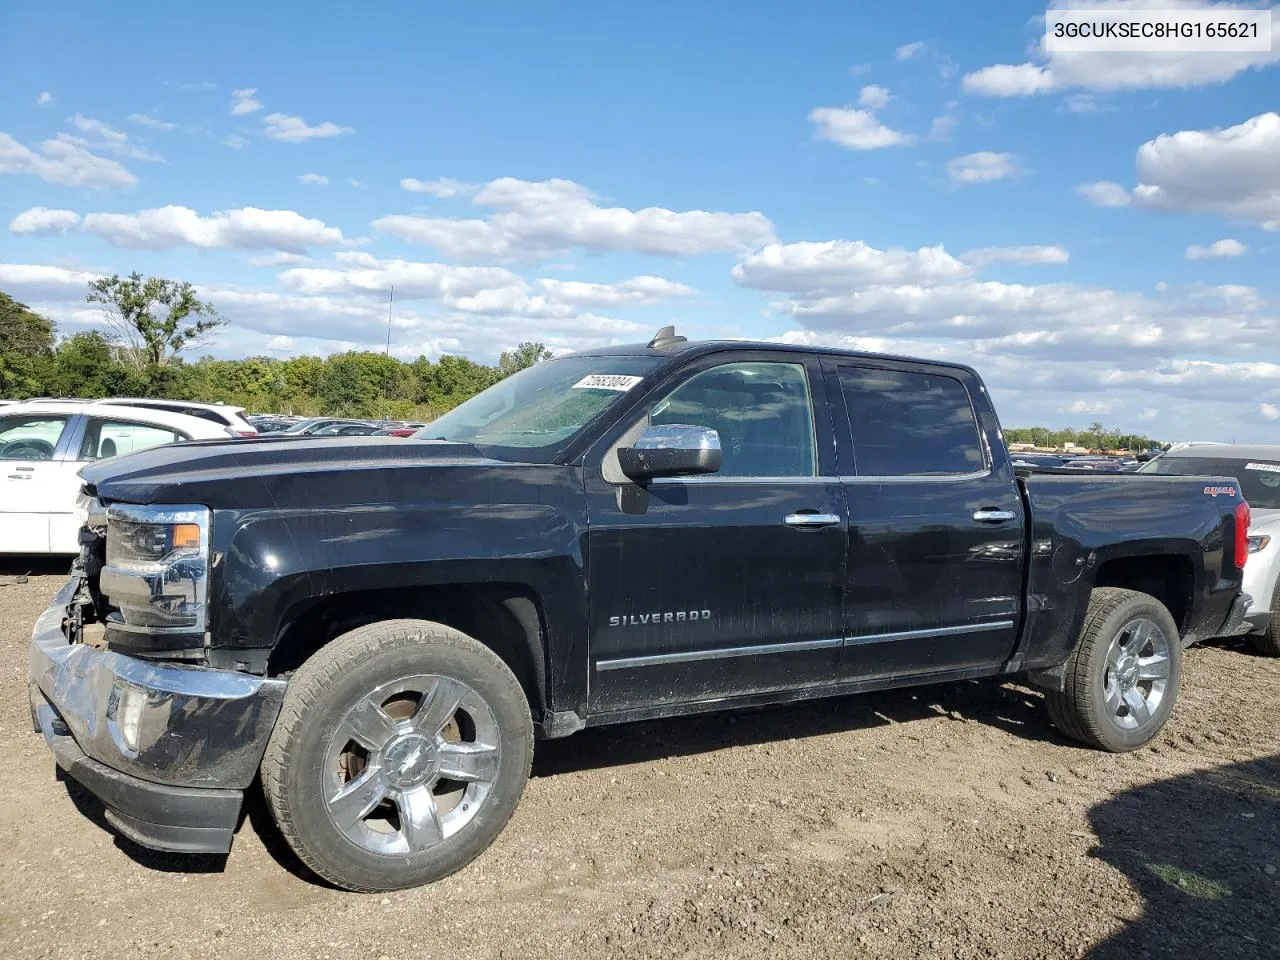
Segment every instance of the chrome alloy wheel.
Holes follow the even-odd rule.
[[[1104,698],[1108,715],[1116,726],[1128,730],[1138,729],[1150,722],[1165,696],[1171,673],[1170,641],[1158,624],[1151,620],[1140,617],[1130,621],[1115,636],[1108,649],[1104,679]]]
[[[477,815],[492,789],[498,773],[500,753],[499,729],[494,713],[474,689],[459,681],[442,676],[416,675],[382,685],[351,707],[334,730],[322,775],[325,805],[332,821],[350,841],[376,854],[401,855],[420,852],[458,833]]]

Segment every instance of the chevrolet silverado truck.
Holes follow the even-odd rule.
[[[1136,750],[1162,730],[1179,692],[1184,644],[1244,629],[1248,506],[1230,477],[1025,475],[1013,469],[992,404],[978,375],[966,366],[778,344],[689,343],[666,328],[647,344],[590,351],[540,363],[491,387],[414,436],[184,443],[85,467],[83,550],[69,580],[34,627],[29,678],[33,717],[61,768],[102,800],[109,823],[135,842],[165,851],[228,852],[247,791],[260,783],[275,822],[300,859],[325,881],[360,892],[401,888],[443,878],[480,854],[503,829],[523,793],[536,738],[564,737],[590,726],[981,677],[1015,678],[1043,688],[1051,721],[1067,736],[1107,751]]]

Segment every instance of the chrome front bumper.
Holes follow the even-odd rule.
[[[236,672],[154,662],[68,642],[62,626],[80,581],[73,576],[36,623],[31,640],[29,682],[33,723],[49,744],[60,767],[102,798],[115,825],[137,841],[162,849],[207,851],[228,846],[243,791],[253,781],[282,702],[287,683]],[[201,811],[207,811],[225,836],[205,843],[193,840],[214,825]],[[226,823],[231,799],[235,801],[229,829]]]

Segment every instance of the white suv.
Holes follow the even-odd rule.
[[[137,452],[164,444],[193,439],[229,439],[239,435],[231,426],[214,420],[168,410],[99,401],[69,400],[36,400],[0,406],[0,554],[77,554],[80,521],[74,509],[81,483],[77,473],[87,462]]]

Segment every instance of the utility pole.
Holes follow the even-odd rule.
[[[391,339],[392,309],[394,298],[394,286],[391,286],[388,308],[387,333],[386,350],[386,354],[389,358],[390,351]]]

